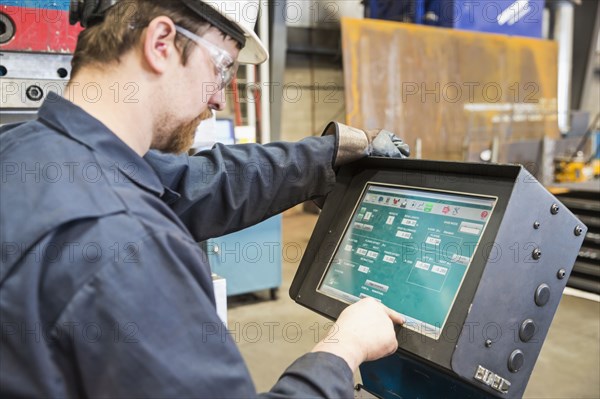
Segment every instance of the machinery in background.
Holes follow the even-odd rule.
[[[600,294],[600,202],[597,198],[600,198],[600,134],[597,129],[600,118],[598,113],[583,135],[578,137],[576,142],[567,154],[571,154],[555,160],[555,175],[556,183],[549,189],[579,218],[587,225],[589,229],[574,266],[573,272],[567,284],[571,287]]]
[[[587,182],[582,184],[569,184],[557,187],[551,188],[551,191],[584,223],[588,226],[588,232],[585,236],[582,248],[580,250],[574,266],[573,271],[568,281],[568,286],[590,292],[600,294],[600,202],[598,199],[600,196],[600,182],[596,180]]]
[[[571,150],[571,155],[563,156],[557,156],[555,159],[555,181],[558,183],[570,183],[585,182],[600,177],[600,144],[599,140],[600,134],[599,126],[600,120],[600,114],[597,114],[594,119],[579,140],[577,147]],[[587,147],[589,151],[583,151]]]
[[[581,157],[571,158],[563,158],[557,157],[555,160],[555,179],[557,183],[580,183],[588,181],[600,176],[600,162],[598,159],[586,160]]]
[[[62,96],[70,76],[71,67],[70,62],[81,27],[69,25],[69,10],[70,2],[66,0],[53,0],[36,1],[30,0],[12,1],[0,0],[0,71],[2,94],[0,102],[0,123],[4,124],[33,119],[39,107],[49,92],[55,92]],[[98,95],[91,88],[89,95]]]

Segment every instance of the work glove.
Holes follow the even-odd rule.
[[[400,158],[406,158],[410,156],[410,149],[408,144],[391,132],[386,130],[376,130],[372,131],[367,131],[367,136],[369,136],[370,132],[374,132],[372,137],[374,137],[369,144],[369,156],[393,157]]]
[[[338,137],[338,148],[334,163],[334,168],[344,164],[352,162],[367,156],[393,157],[402,158],[407,158],[410,154],[409,146],[393,133],[388,131],[379,129],[371,130],[363,130],[355,128],[336,122],[331,122],[326,128],[323,135],[329,135],[336,134]]]

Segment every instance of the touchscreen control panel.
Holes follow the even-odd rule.
[[[372,297],[404,315],[406,320],[405,327],[429,336],[438,339],[489,219],[493,211],[496,198],[388,185],[368,184],[355,209],[320,285],[319,291],[345,302],[351,303],[365,297]]]

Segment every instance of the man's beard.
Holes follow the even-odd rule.
[[[151,147],[166,153],[180,154],[189,150],[194,143],[195,133],[197,128],[202,121],[212,117],[212,111],[208,109],[189,122],[182,123],[173,129],[166,130],[167,123],[161,123]]]

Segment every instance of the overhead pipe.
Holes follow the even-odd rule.
[[[552,18],[553,22],[552,33],[553,39],[558,42],[558,96],[557,100],[558,116],[558,126],[561,133],[565,134],[569,132],[571,128],[570,118],[571,104],[571,93],[573,57],[574,13],[574,9],[575,3],[580,4],[580,0],[556,0],[548,3],[552,10],[553,15]]]

